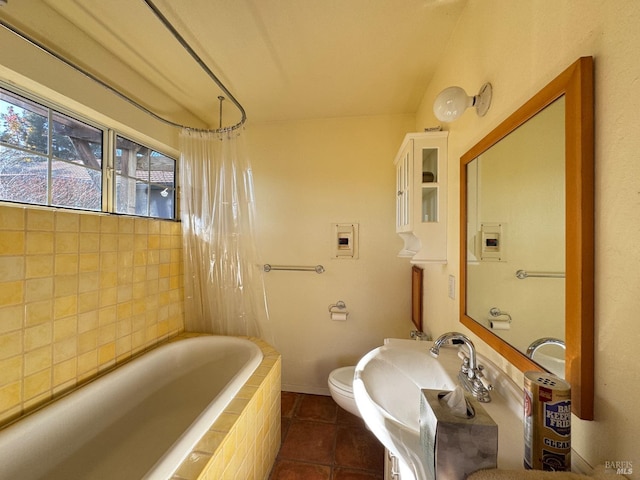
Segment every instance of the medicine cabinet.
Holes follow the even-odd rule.
[[[447,244],[446,240],[447,220],[447,142],[448,132],[436,132],[410,133],[406,135],[394,161],[396,172],[396,231],[403,240],[404,245],[398,256],[410,258],[412,263],[447,263]]]

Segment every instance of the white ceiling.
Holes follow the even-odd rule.
[[[244,107],[250,121],[258,122],[327,117],[415,112],[428,83],[467,0],[151,0]],[[143,0],[9,0],[8,5],[0,8],[1,17],[166,118],[191,125],[201,122],[211,127],[218,127],[218,88],[161,23]],[[237,111],[226,102],[224,124],[234,123],[239,119]]]

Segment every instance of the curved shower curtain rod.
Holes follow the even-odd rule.
[[[241,114],[241,119],[238,123],[231,126],[214,129],[201,129],[180,124],[164,118],[132,99],[86,70],[70,61],[40,42],[32,38],[0,18],[0,25],[9,30],[19,37],[87,77],[135,107],[156,119],[171,126],[179,128],[185,128],[193,131],[219,133],[238,129],[245,123],[247,118],[244,108],[189,45],[168,20],[150,0],[143,0],[155,15],[172,34],[181,45],[216,84],[226,96],[239,110]],[[220,104],[220,112],[223,105]],[[218,100],[222,100],[219,95]]]

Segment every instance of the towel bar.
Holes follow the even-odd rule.
[[[323,273],[325,270],[322,265],[310,266],[292,266],[276,265],[264,264],[263,269],[265,272],[269,272],[273,270],[277,270],[300,271],[314,271],[319,274]]]

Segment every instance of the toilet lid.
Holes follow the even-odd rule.
[[[355,366],[349,366],[337,369],[332,372],[329,379],[332,384],[338,388],[347,392],[352,393],[353,391],[353,379],[355,371]]]

